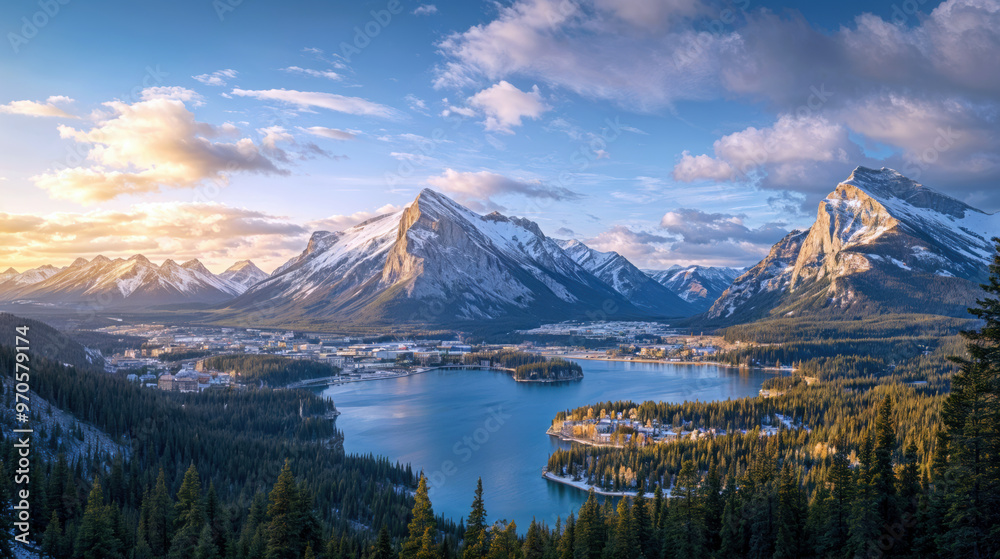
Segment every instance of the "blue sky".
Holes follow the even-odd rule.
[[[257,0],[101,2],[3,2],[0,13],[5,38],[0,53],[0,187],[5,195],[0,214],[0,265],[24,268],[46,263],[65,265],[78,256],[145,254],[155,260],[199,258],[215,271],[248,257],[269,271],[301,250],[311,230],[341,228],[410,202],[422,188],[436,188],[479,212],[499,211],[534,218],[552,237],[576,237],[601,250],[617,250],[643,267],[663,268],[675,263],[751,265],[789,230],[811,224],[817,203],[858,165],[887,166],[990,212],[999,208],[1000,2],[983,0],[818,3],[692,0],[521,0],[502,2],[264,2]]]

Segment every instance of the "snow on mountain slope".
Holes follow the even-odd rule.
[[[700,312],[685,299],[640,270],[624,257],[616,252],[602,252],[595,250],[576,240],[570,240],[559,243],[564,251],[579,264],[627,298],[635,305],[656,312],[662,313],[666,316],[678,316],[691,315]]]
[[[773,246],[769,253],[761,262],[733,281],[732,285],[713,303],[707,314],[712,319],[733,317],[739,308],[741,316],[757,318],[771,309],[780,296],[789,285],[794,267],[802,242],[807,235],[807,231],[793,231]]]
[[[986,266],[994,250],[989,238],[1000,233],[1000,214],[988,214],[885,168],[878,170],[859,167],[819,204],[816,221],[807,232],[792,234],[773,248],[771,255],[746,274],[737,279],[709,310],[709,318],[721,319],[757,316],[766,311],[788,315],[805,312],[855,309],[964,315],[964,308],[977,294],[977,284],[986,277]]]
[[[560,320],[573,317],[648,316],[648,311],[642,311],[579,264],[529,220],[494,214],[481,216],[433,190],[424,190],[402,211],[377,217],[340,232],[315,232],[304,251],[228,305],[234,316],[251,311],[276,323],[293,320],[333,320],[345,322],[439,324],[495,320],[516,321]]]
[[[698,312],[705,312],[711,305],[730,285],[736,278],[747,270],[743,268],[691,266],[684,267],[676,265],[666,270],[644,270],[645,274],[671,291],[687,302],[693,305]]]
[[[13,289],[0,290],[0,300],[21,300],[60,304],[98,304],[109,307],[196,303],[215,303],[230,299],[242,291],[242,287],[212,274],[196,259],[180,265],[169,259],[159,267],[140,254],[127,259],[110,259],[100,255],[89,261],[80,257],[69,266],[39,281]]]
[[[235,263],[224,272],[218,275],[218,277],[242,288],[241,293],[252,286],[267,278],[268,274],[259,269],[251,260],[244,260]]]

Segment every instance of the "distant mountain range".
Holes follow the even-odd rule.
[[[707,311],[712,305],[732,283],[735,279],[745,272],[745,268],[689,266],[684,267],[675,265],[666,270],[643,270],[647,275],[690,304],[699,313]]]
[[[735,324],[772,316],[819,315],[849,317],[895,312],[936,314],[967,317],[966,310],[982,292],[978,285],[987,277],[987,264],[994,253],[990,238],[1000,234],[1000,214],[988,214],[924,186],[890,169],[858,168],[819,204],[817,219],[809,230],[793,232],[777,243],[763,261],[735,280],[706,313],[709,320]]]
[[[962,316],[979,293],[993,249],[989,238],[1000,233],[1000,215],[990,215],[908,179],[893,170],[858,168],[821,203],[812,228],[791,233],[774,245],[765,259],[750,269],[692,266],[642,271],[618,253],[597,251],[576,240],[557,240],[546,236],[535,222],[494,212],[483,217],[435,191],[425,189],[404,209],[372,219],[342,231],[313,233],[304,251],[268,275],[249,261],[238,262],[220,275],[213,274],[195,259],[181,264],[168,260],[158,267],[140,254],[127,259],[78,259],[68,267],[44,266],[20,273],[10,268],[0,275],[0,302],[18,301],[54,305],[99,304],[105,308],[136,308],[193,304],[208,307],[219,321],[252,319],[255,324],[278,326],[331,324],[460,327],[491,325],[498,328],[567,320],[675,319],[704,313],[694,321],[725,325],[778,316],[818,315],[843,318],[882,313],[909,312]]]
[[[251,311],[263,322],[302,322],[319,321],[374,325],[391,324],[466,325],[525,324],[572,319],[623,319],[683,317],[693,313],[689,304],[654,282],[619,255],[598,253],[576,242],[564,246],[546,235],[531,221],[494,212],[483,217],[433,190],[423,190],[411,204],[397,213],[380,216],[340,232],[314,232],[305,250],[227,305],[224,313],[235,317]]]
[[[105,308],[137,308],[161,305],[186,304],[215,304],[230,300],[267,275],[249,261],[239,262],[219,276],[212,273],[196,259],[180,264],[168,259],[159,267],[140,254],[127,259],[110,259],[100,255],[89,261],[80,257],[67,267],[44,266],[19,273],[10,268],[0,276],[0,301],[26,301],[35,303],[69,305],[98,305]]]
[[[642,271],[625,258],[616,252],[602,252],[595,250],[576,240],[560,241],[565,252],[579,264],[627,298],[638,307],[669,316],[676,315],[679,311],[685,315],[692,315],[706,310],[692,304],[692,300],[683,296],[683,288],[675,289]]]

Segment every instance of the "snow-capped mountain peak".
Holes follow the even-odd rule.
[[[674,265],[666,270],[643,270],[647,275],[677,295],[700,311],[708,310],[711,305],[745,269],[741,268],[721,267],[710,267],[693,265],[685,266]]]
[[[195,259],[182,266],[169,259],[159,267],[138,253],[126,259],[118,258],[113,260],[100,255],[89,261],[79,258],[66,268],[58,269],[51,266],[34,269],[32,277],[26,277],[27,272],[0,284],[0,300],[22,300],[72,305],[98,303],[106,307],[126,306],[135,307],[164,304],[214,303],[225,301],[245,290],[244,286],[233,283],[214,275]]]
[[[697,311],[685,300],[638,268],[618,253],[613,251],[605,252],[598,251],[575,239],[561,242],[560,245],[567,254],[583,267],[626,297],[635,305],[670,316],[680,313],[693,314]]]
[[[243,287],[244,291],[254,285],[268,278],[268,274],[259,269],[251,260],[244,260],[235,263],[229,268],[218,276],[232,283]]]
[[[1000,232],[1000,215],[990,215],[908,178],[893,170],[859,167],[819,204],[816,221],[807,232],[790,235],[777,244],[767,258],[739,279],[714,304],[708,315],[713,318],[737,317],[778,311],[785,313],[812,312],[817,309],[882,308],[900,312],[935,312],[960,315],[977,294],[977,285],[985,276],[985,265],[994,251],[989,239]]]
[[[497,213],[481,216],[440,193],[426,188],[403,210],[371,219],[339,232],[315,232],[304,251],[231,303],[233,313],[264,307],[274,319],[364,321],[369,324],[392,322],[449,323],[498,319],[528,322],[606,315],[611,308],[618,316],[650,316],[578,263],[532,221]]]

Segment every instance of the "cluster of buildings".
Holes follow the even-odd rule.
[[[636,420],[624,418],[620,412],[617,417],[606,417],[576,421],[571,420],[563,421],[556,432],[562,439],[583,441],[595,444],[626,444],[633,441],[636,437],[641,437],[641,441],[647,443],[659,443],[687,439],[695,440],[705,437],[725,434],[724,430],[712,428],[708,429],[694,428],[687,430],[657,423],[644,424]]]
[[[112,326],[101,331],[112,334],[139,336],[148,339],[141,348],[128,349],[105,360],[108,372],[144,370],[144,374],[130,374],[129,379],[157,389],[191,392],[213,387],[235,385],[236,379],[232,372],[213,371],[204,369],[204,358],[213,355],[236,354],[269,354],[295,359],[306,359],[335,366],[350,374],[386,368],[387,364],[402,362],[424,366],[438,365],[453,357],[459,357],[473,350],[471,346],[457,341],[431,340],[379,342],[375,343],[356,338],[320,333],[308,333],[255,329],[170,326],[150,324]]]
[[[523,334],[536,335],[553,335],[574,336],[592,339],[604,339],[613,338],[622,343],[628,343],[640,338],[652,336],[663,337],[676,335],[678,331],[665,324],[650,322],[617,321],[603,322],[589,322],[567,321],[559,323],[543,325],[535,329],[519,331]]]
[[[725,435],[726,431],[722,429],[692,427],[688,429],[681,426],[662,425],[657,422],[644,424],[634,419],[625,418],[619,412],[616,417],[607,416],[603,417],[576,421],[568,420],[554,426],[549,432],[565,440],[575,440],[581,442],[595,444],[627,444],[637,437],[642,437],[638,440],[643,443],[661,443],[687,439],[694,440],[719,435]],[[789,416],[774,414],[774,421],[769,423],[765,420],[760,427],[761,436],[772,436],[777,434],[780,429],[803,429],[810,433],[810,428]]]

